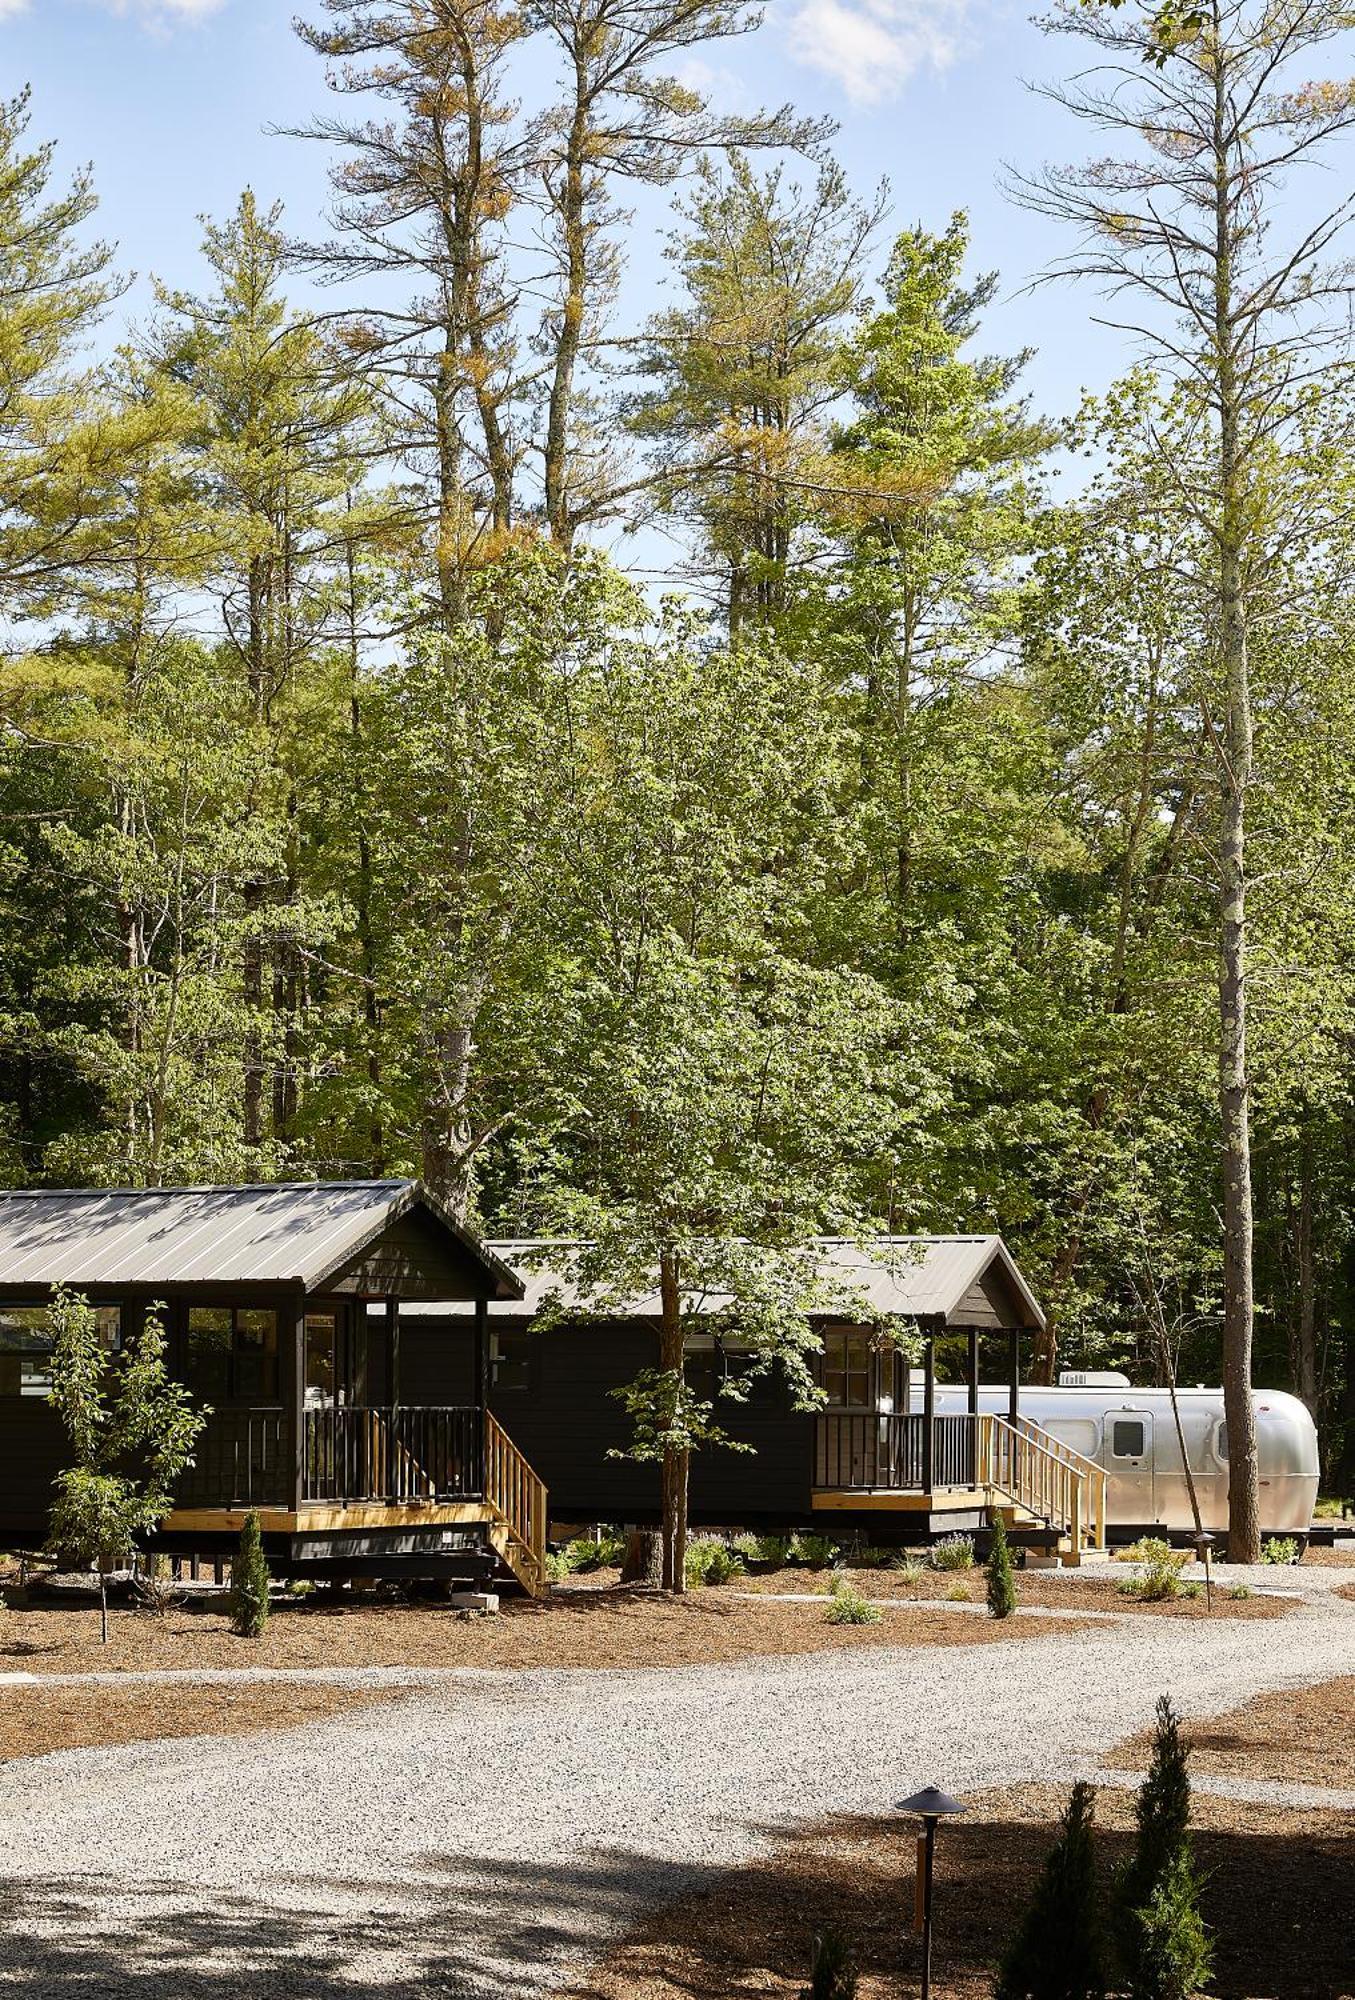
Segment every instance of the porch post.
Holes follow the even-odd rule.
[[[289,1491],[284,1503],[293,1513],[300,1512],[305,1496],[305,1376],[306,1300],[304,1291],[296,1296],[292,1317],[291,1337],[282,1343],[281,1387],[287,1434],[290,1445],[290,1462],[286,1482]],[[279,1316],[286,1325],[285,1312]]]
[[[398,1409],[400,1402],[400,1335],[399,1302],[398,1297],[386,1296],[386,1310],[388,1349],[388,1394],[393,1416]]]
[[[922,1490],[927,1493],[933,1492],[935,1453],[935,1339],[929,1335],[924,1344],[924,1384],[922,1470]]]
[[[475,1398],[483,1414],[488,1405],[490,1362],[487,1301],[483,1296],[476,1298],[474,1319],[475,1337]]]
[[[1019,1418],[1020,1352],[1021,1331],[1017,1327],[1008,1332],[1009,1354],[1009,1420],[1014,1427]]]
[[[487,1490],[487,1458],[488,1454],[487,1423],[490,1365],[490,1350],[487,1307],[487,1301],[482,1295],[475,1299],[474,1330],[474,1382],[475,1398],[478,1405],[477,1439],[480,1458],[479,1476],[475,1482],[476,1489],[482,1493]]]
[[[975,1327],[968,1332],[967,1377],[967,1405],[969,1420],[969,1460],[972,1486],[977,1484],[978,1438],[977,1420],[979,1405],[979,1333]]]

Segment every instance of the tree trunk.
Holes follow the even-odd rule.
[[[622,1584],[639,1585],[657,1589],[663,1584],[663,1541],[661,1536],[648,1529],[629,1533],[620,1579]]]
[[[101,1625],[101,1643],[107,1645],[109,1638],[107,1590],[107,1575],[101,1568],[99,1574]]]
[[[662,1588],[677,1594],[685,1593],[689,1452],[670,1447],[665,1450],[662,1463]],[[660,1255],[661,1307],[660,1370],[675,1378],[679,1396],[683,1378],[684,1342],[681,1317],[679,1277],[676,1253],[666,1249]]]
[[[1305,1133],[1300,1140],[1299,1203],[1296,1225],[1297,1310],[1295,1331],[1294,1390],[1316,1419],[1318,1414],[1317,1303],[1316,1265],[1313,1230],[1312,1149]]]
[[[1219,643],[1226,709],[1220,756],[1221,797],[1220,858],[1219,1082],[1224,1244],[1223,1386],[1229,1448],[1229,1560],[1254,1563],[1260,1556],[1258,1456],[1252,1378],[1254,1315],[1254,1233],[1247,1035],[1247,903],[1246,820],[1252,769],[1253,728],[1242,554],[1247,537],[1246,481],[1239,441],[1243,396],[1237,377],[1237,331],[1232,268],[1233,246],[1229,144],[1232,114],[1221,63],[1215,75],[1215,345],[1219,423],[1218,499]]]

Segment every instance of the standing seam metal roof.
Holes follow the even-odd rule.
[[[492,1277],[498,1297],[515,1300],[524,1289],[516,1275],[415,1180],[387,1180],[136,1189],[0,1191],[0,1287],[46,1285],[125,1287],[215,1283],[298,1283],[313,1290],[414,1206],[422,1206]]]
[[[994,1266],[1006,1277],[1030,1314],[1030,1324],[1043,1328],[1044,1314],[1000,1235],[989,1234],[815,1239],[814,1247],[820,1252],[819,1276],[862,1297],[871,1311],[882,1315],[950,1320],[976,1283]],[[588,1290],[567,1277],[568,1252],[579,1247],[563,1239],[491,1239],[486,1246],[516,1271],[524,1286],[523,1299],[489,1309],[505,1317],[537,1312],[547,1295],[558,1294],[565,1309],[586,1314],[592,1302]],[[626,1302],[622,1317],[654,1318],[661,1307],[656,1289]],[[401,1308],[406,1315],[457,1315],[456,1301],[437,1304],[416,1302]],[[688,1307],[699,1312],[719,1312],[728,1301],[709,1294]],[[611,1306],[607,1316],[618,1316],[618,1308]],[[552,1251],[561,1253],[552,1266]]]

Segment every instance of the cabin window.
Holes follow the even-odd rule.
[[[46,1306],[0,1306],[0,1397],[46,1399],[51,1389],[50,1358],[53,1344]],[[112,1352],[120,1343],[120,1309],[103,1305],[95,1308],[100,1337],[105,1350]]]
[[[192,1389],[203,1397],[271,1402],[278,1396],[278,1342],[276,1313],[271,1309],[193,1306],[188,1313],[188,1355]]]
[[[1215,1455],[1222,1463],[1227,1463],[1228,1457],[1228,1449],[1227,1426],[1225,1421],[1221,1421],[1218,1425],[1215,1446]]]
[[[832,1409],[871,1409],[872,1348],[870,1335],[862,1330],[831,1330],[824,1335],[823,1380],[827,1406]]]
[[[1145,1429],[1143,1421],[1138,1419],[1115,1419],[1112,1428],[1112,1451],[1114,1456],[1124,1458],[1139,1458],[1145,1454]]]
[[[527,1327],[495,1327],[491,1335],[491,1386],[496,1391],[524,1391],[529,1388],[530,1336]]]

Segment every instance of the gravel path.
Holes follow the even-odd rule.
[[[648,1904],[689,1890],[707,1868],[747,1856],[792,1821],[836,1811],[878,1812],[926,1781],[954,1790],[1092,1771],[1109,1746],[1148,1723],[1155,1695],[1168,1688],[1188,1713],[1219,1712],[1266,1688],[1321,1680],[1351,1668],[1355,1607],[1304,1581],[1304,1602],[1284,1622],[1120,1621],[975,1647],[814,1655],[705,1669],[457,1675],[381,1706],[266,1738],[195,1740],[66,1753],[9,1766],[0,1774],[0,1875],[7,1921],[0,1933],[0,1979],[38,2000],[318,2000],[538,1993]]]

